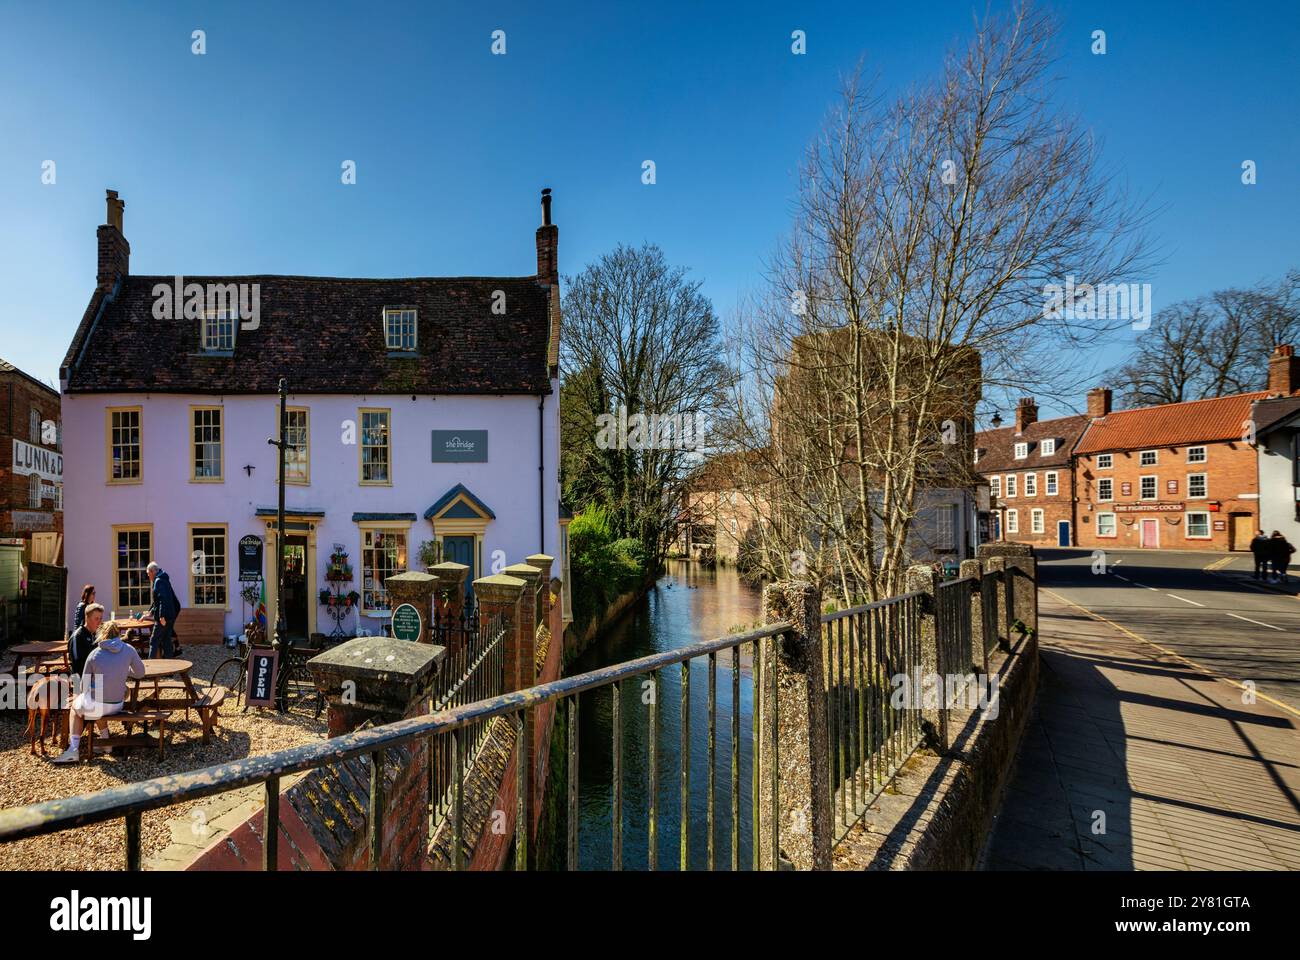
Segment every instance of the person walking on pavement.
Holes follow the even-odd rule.
[[[1270,540],[1263,530],[1259,530],[1250,543],[1250,547],[1254,560],[1254,580],[1267,580],[1269,576],[1269,562]]]
[[[150,642],[150,658],[170,658],[174,655],[172,640],[175,623],[180,611],[180,604],[170,583],[169,575],[155,562],[151,562],[146,569],[151,582],[151,603],[149,614],[155,623]]]
[[[1288,569],[1291,557],[1294,553],[1295,549],[1278,530],[1274,530],[1270,538],[1271,554],[1271,561],[1276,581],[1284,584],[1289,582]]]

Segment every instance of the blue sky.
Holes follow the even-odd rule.
[[[835,98],[838,78],[862,57],[886,91],[933,75],[950,43],[966,37],[978,3],[564,4],[0,3],[0,356],[51,381],[95,283],[95,227],[104,220],[104,187],[121,191],[134,273],[378,275],[531,274],[540,187],[554,188],[562,272],[571,273],[619,242],[653,241],[700,279],[724,318],[742,293],[760,286],[765,263],[789,222],[799,159]],[[1150,232],[1162,258],[1149,277],[1157,306],[1220,287],[1276,277],[1300,263],[1295,240],[1300,202],[1300,138],[1295,71],[1300,59],[1300,12],[1293,1],[1244,5],[1176,2],[1048,3],[1063,19],[1060,100],[1105,140],[1105,159],[1160,210]],[[1102,368],[1125,358],[1128,334],[1080,362]],[[1243,159],[1258,163],[1258,185],[1239,182]],[[1094,29],[1107,31],[1107,55],[1089,52]],[[790,33],[807,33],[807,55],[790,54]],[[491,55],[491,32],[506,30],[507,54]],[[357,185],[340,184],[340,164],[356,161]],[[206,30],[207,54],[190,53],[194,29]],[[641,184],[641,163],[657,164],[657,184]],[[56,161],[57,183],[40,182],[45,160]]]

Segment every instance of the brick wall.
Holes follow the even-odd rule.
[[[50,420],[60,422],[60,399],[58,394],[14,370],[0,371],[0,403],[4,404],[0,414],[0,537],[30,538],[32,530],[27,523],[15,524],[14,510],[26,516],[35,513],[42,514],[38,530],[63,533],[63,513],[54,509],[54,502],[47,497],[38,509],[30,505],[30,476],[17,474],[12,470],[13,438],[50,450],[55,448],[40,443],[39,436],[33,437],[30,432],[31,409],[37,410],[39,422]]]
[[[1155,465],[1142,466],[1140,450],[1076,457],[1075,476],[1079,500],[1077,542],[1080,547],[1141,548],[1144,519],[1161,549],[1221,551],[1248,549],[1249,538],[1258,527],[1258,492],[1256,451],[1244,442],[1234,441],[1193,445],[1205,448],[1205,461],[1188,463],[1189,446],[1157,448]],[[1207,514],[1208,536],[1189,536],[1188,515]],[[1189,496],[1189,474],[1206,474],[1206,496]],[[1155,477],[1156,499],[1141,498],[1141,477]],[[1114,536],[1101,535],[1099,525],[1105,528],[1108,514],[1114,514]],[[1110,479],[1110,499],[1105,499],[1104,480]],[[1098,457],[1111,456],[1111,466],[1107,469]],[[1237,527],[1237,538],[1233,536],[1234,523]]]
[[[1072,521],[1071,484],[1071,468],[1067,465],[1029,470],[1014,470],[988,473],[988,478],[997,477],[1001,496],[991,498],[991,510],[998,518],[998,541],[1045,546],[1058,545],[1058,521]],[[1043,510],[1042,527],[1040,533],[1033,530],[1033,510]],[[1008,497],[1007,476],[1015,476],[1016,497]],[[1048,494],[1048,476],[1055,473],[1057,489],[1055,494]],[[1016,531],[1011,531],[1008,513],[1015,511]],[[1034,494],[1029,494],[1031,475]]]

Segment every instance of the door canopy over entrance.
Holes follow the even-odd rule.
[[[470,581],[481,574],[483,567],[482,559],[483,539],[488,523],[495,519],[495,514],[487,505],[462,484],[457,484],[436,501],[423,515],[432,523],[434,539],[440,543],[443,559],[466,563],[470,568]],[[452,557],[453,551],[460,559]],[[467,581],[467,591],[471,585]]]

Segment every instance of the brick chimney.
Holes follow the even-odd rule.
[[[1087,395],[1087,417],[1095,419],[1107,416],[1112,410],[1112,392],[1110,388],[1104,387],[1098,387],[1089,391]]]
[[[1277,345],[1269,358],[1267,390],[1271,396],[1291,396],[1300,390],[1300,373],[1297,369],[1297,362],[1292,345]]]
[[[111,291],[119,278],[129,275],[129,244],[123,235],[123,220],[124,202],[119,198],[116,190],[106,190],[107,222],[98,227],[97,287],[106,292]]]
[[[1015,432],[1018,436],[1029,426],[1038,421],[1038,408],[1032,397],[1025,397],[1020,399],[1016,409],[1016,427]]]
[[[540,283],[558,284],[558,227],[552,224],[551,215],[551,188],[544,188],[541,194],[541,201],[543,216],[543,224],[536,230],[537,264],[537,276]]]

